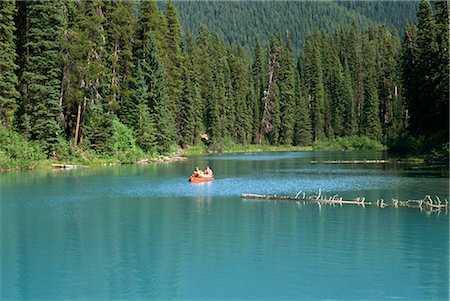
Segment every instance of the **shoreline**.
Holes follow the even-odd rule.
[[[272,152],[296,152],[303,151],[307,152],[322,151],[316,150],[311,146],[306,147],[294,146],[280,146],[250,145],[242,146],[236,145],[226,149],[221,152],[214,152],[210,151],[204,146],[200,147],[196,146],[184,149],[180,149],[176,152],[169,155],[160,155],[156,157],[148,157],[132,162],[121,162],[116,158],[94,158],[91,160],[56,160],[48,159],[39,161],[29,162],[31,164],[25,166],[18,164],[6,169],[0,169],[0,173],[37,170],[56,169],[72,169],[96,167],[102,167],[122,165],[135,164],[142,165],[158,163],[169,163],[185,161],[190,157],[212,154],[247,153]],[[419,165],[427,163],[426,158],[416,157],[406,157],[402,158],[398,157],[394,160],[396,163],[413,164]],[[352,152],[352,150],[341,150],[344,152]],[[375,152],[380,150],[371,150]],[[434,162],[427,162],[432,164]]]

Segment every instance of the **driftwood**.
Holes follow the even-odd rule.
[[[333,164],[384,164],[395,163],[399,161],[387,160],[329,160],[327,161],[321,161],[323,162],[315,161],[311,161],[311,163]]]
[[[252,199],[274,200],[291,201],[301,201],[322,204],[322,203],[338,205],[356,205],[365,207],[366,206],[376,206],[380,208],[393,207],[397,208],[400,207],[417,208],[421,210],[432,211],[448,211],[448,200],[442,200],[436,195],[434,199],[430,195],[426,195],[423,199],[414,200],[400,201],[394,198],[391,201],[387,203],[382,199],[376,200],[376,202],[368,201],[363,197],[359,197],[352,200],[343,200],[343,198],[336,195],[329,197],[323,194],[320,188],[317,195],[311,195],[307,196],[304,192],[298,192],[294,197],[288,196],[267,195],[249,194],[241,194],[241,198]]]
[[[84,168],[88,168],[89,166],[80,165],[64,164],[52,164],[52,167],[55,169],[69,169]]]

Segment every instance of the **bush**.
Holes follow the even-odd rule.
[[[144,157],[144,152],[137,146],[135,138],[132,130],[122,123],[117,119],[114,119],[112,123],[113,129],[113,133],[111,139],[110,145],[118,160],[123,163],[133,163],[140,159],[140,158]]]
[[[338,151],[343,150],[385,150],[386,148],[384,145],[377,141],[369,138],[365,136],[347,136],[345,137],[339,137],[332,140],[320,140],[313,143],[313,149],[316,150]]]
[[[30,142],[18,133],[1,125],[0,126],[0,170],[3,171],[15,169],[31,169],[41,160],[46,160],[46,154],[36,142]]]

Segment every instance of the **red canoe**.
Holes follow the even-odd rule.
[[[190,182],[193,183],[197,183],[213,181],[215,179],[211,177],[198,177],[190,176]]]

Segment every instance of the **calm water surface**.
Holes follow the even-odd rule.
[[[240,193],[295,194],[299,191],[316,194],[319,188],[329,195],[339,194],[345,198],[364,196],[369,200],[398,198],[403,199],[420,198],[427,194],[435,194],[448,198],[448,173],[417,169],[406,165],[320,164],[323,160],[363,159],[379,159],[385,156],[381,153],[292,152],[284,153],[232,154],[194,157],[184,162],[143,166],[127,166],[64,171],[42,171],[0,174],[1,244],[1,299],[222,299],[346,299],[449,300],[449,217],[445,214],[428,214],[415,209],[378,208],[350,206],[337,207],[291,202],[273,202],[240,199]],[[186,179],[196,165],[203,168],[208,164],[214,169],[217,180],[211,183],[191,184]]]

